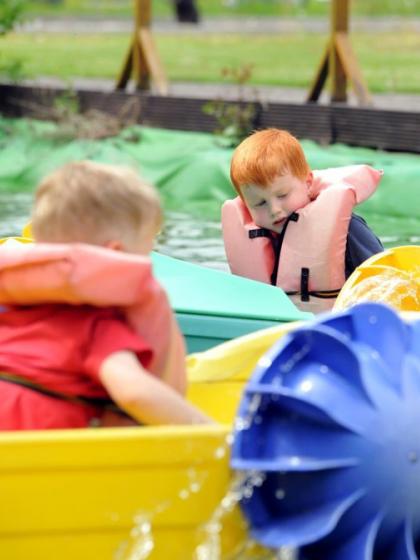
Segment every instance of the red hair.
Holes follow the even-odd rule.
[[[285,130],[273,128],[256,132],[243,141],[236,149],[233,155],[230,175],[233,184],[240,197],[242,186],[256,185],[262,187],[266,187],[273,181],[276,176],[290,174],[300,179],[304,179],[310,170],[301,146],[297,139]]]

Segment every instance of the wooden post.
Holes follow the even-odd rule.
[[[331,21],[331,30],[330,37],[325,50],[307,98],[308,101],[317,101],[329,74],[331,85],[331,101],[347,102],[347,78],[351,82],[357,98],[361,105],[371,104],[371,97],[359,66],[348,35],[349,10],[349,0],[332,0]]]
[[[151,21],[151,0],[134,0],[134,14],[135,26],[133,38],[128,51],[121,71],[117,81],[116,89],[125,89],[132,74],[138,90],[150,90],[150,79],[154,81],[158,92],[162,95],[167,95],[169,91],[168,81],[165,70],[161,61],[150,29]]]

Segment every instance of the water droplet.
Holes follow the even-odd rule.
[[[130,536],[133,538],[137,537],[140,533],[139,529],[140,528],[136,527],[132,529],[130,533]]]
[[[415,452],[411,452],[408,454],[408,458],[410,462],[415,463],[418,461],[418,454]]]
[[[225,440],[227,445],[231,446],[232,445],[234,441],[234,437],[233,434],[229,434],[227,435]]]
[[[377,317],[373,315],[369,317],[369,321],[371,324],[375,324],[377,321]]]
[[[151,525],[149,522],[145,522],[141,524],[140,528],[140,532],[143,534],[148,534],[151,530]]]
[[[325,365],[321,365],[323,366],[320,366],[320,372],[325,374],[329,372],[329,367]]]
[[[251,497],[253,493],[253,489],[251,488],[245,488],[243,492],[244,499],[245,498],[249,498]]]
[[[264,367],[270,367],[272,364],[272,360],[266,356],[263,356],[259,359],[258,364],[259,366]]]
[[[190,496],[190,492],[186,489],[184,489],[180,491],[179,496],[182,499],[186,499]]]
[[[261,416],[257,415],[259,416],[255,416],[254,420],[255,424],[259,425],[260,424],[261,424],[263,420]]]
[[[238,432],[243,431],[249,429],[250,425],[250,421],[247,419],[240,418],[236,418],[235,421],[234,426],[236,431]]]
[[[223,458],[226,454],[226,449],[224,447],[220,447],[216,450],[215,455],[215,456],[218,460],[219,459]]]
[[[286,494],[284,490],[282,489],[278,489],[275,493],[275,497],[279,500],[280,500],[284,499]]]
[[[303,392],[307,392],[311,391],[313,387],[313,383],[310,381],[304,381],[300,386],[300,387]]]
[[[200,488],[200,484],[196,483],[192,483],[190,486],[190,491],[194,493],[195,493],[199,492]]]
[[[256,487],[261,487],[266,477],[265,476],[263,473],[256,473],[251,479],[251,484]]]

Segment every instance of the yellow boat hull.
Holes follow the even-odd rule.
[[[74,430],[39,432],[6,433],[0,436],[0,558],[15,560],[139,560],[143,558],[154,560],[187,560],[195,558],[197,547],[222,547],[222,557],[227,557],[242,546],[246,535],[245,525],[237,508],[231,513],[220,515],[220,505],[231,484],[228,437],[243,386],[260,357],[272,343],[296,325],[291,324],[269,329],[232,341],[201,354],[189,356],[190,399],[223,424],[210,426],[154,427]],[[219,536],[208,522],[221,520],[222,530]]]

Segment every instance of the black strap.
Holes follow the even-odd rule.
[[[283,229],[280,234],[275,249],[275,261],[272,273],[270,277],[271,285],[275,286],[277,285],[278,271],[282,246],[286,232],[288,226],[290,222],[297,222],[299,218],[299,214],[293,212],[287,219],[284,225]]]
[[[309,290],[309,279],[310,269],[305,267],[301,269],[301,301],[306,302],[310,301]]]
[[[290,222],[298,222],[299,218],[299,213],[292,213],[287,219],[282,231],[277,240],[272,231],[262,228],[249,230],[248,234],[250,239],[263,238],[269,238],[271,242],[275,256],[275,261],[272,273],[270,277],[271,285],[275,286],[277,283],[278,271],[282,246],[287,228]],[[332,299],[338,297],[340,290],[309,291],[309,280],[310,268],[301,268],[301,288],[300,292],[296,291],[292,292],[286,292],[287,295],[301,295],[301,301],[307,302],[310,301],[310,297],[316,297],[322,299]]]
[[[108,399],[89,397],[81,397],[65,394],[45,387],[17,375],[0,371],[0,380],[12,383],[30,389],[46,396],[81,405],[99,408],[105,410],[109,410],[122,416],[127,416],[125,412],[118,408],[112,400]]]
[[[273,232],[267,229],[263,228],[258,228],[260,229],[249,230],[248,235],[250,239],[265,238],[269,238],[272,246],[273,251],[276,256],[277,252],[277,241],[276,237],[273,233]]]
[[[340,292],[339,288],[337,290],[315,291],[309,291],[307,292],[308,296],[312,297],[316,297],[322,299],[330,299],[337,298]],[[289,296],[298,295],[302,294],[301,293],[300,291],[289,291],[284,293]]]
[[[248,233],[249,238],[252,239],[264,237],[272,238],[273,237],[271,231],[267,229],[261,228],[257,229],[249,230]]]

